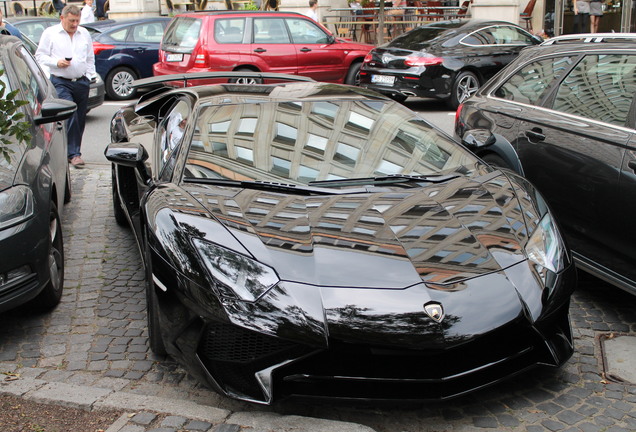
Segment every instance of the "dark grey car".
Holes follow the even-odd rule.
[[[30,125],[31,139],[23,144],[11,136],[1,136],[10,143],[4,147],[10,158],[0,157],[0,257],[0,312],[32,300],[38,309],[49,309],[58,304],[62,294],[64,275],[64,257],[62,232],[59,213],[64,203],[69,201],[71,196],[67,156],[65,126],[63,121],[72,115],[76,108],[74,103],[55,98],[55,90],[23,43],[17,37],[1,35],[0,40],[0,68],[4,71],[0,78],[5,87],[5,95],[12,91],[19,91],[16,99],[28,101],[21,109]]]

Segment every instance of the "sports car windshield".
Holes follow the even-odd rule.
[[[192,139],[183,180],[190,182],[226,179],[244,182],[273,182],[305,186],[319,183],[323,186],[330,181],[347,188],[348,183],[341,180],[362,179],[356,185],[385,176],[411,176],[438,177],[454,174],[469,174],[475,169],[477,161],[472,155],[401,105],[391,101],[349,100],[288,102],[255,100],[254,103],[203,106],[198,113],[196,130]]]

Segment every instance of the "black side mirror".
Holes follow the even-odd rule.
[[[472,129],[465,134],[462,138],[462,143],[469,148],[475,149],[488,147],[496,142],[496,137],[492,134],[490,130],[484,129]]]
[[[105,158],[114,164],[136,169],[145,182],[151,178],[146,167],[145,162],[149,157],[147,152],[143,146],[138,143],[122,142],[120,143],[112,143],[107,146],[104,152]]]
[[[38,125],[66,120],[71,117],[77,108],[76,104],[71,101],[55,98],[50,98],[43,101],[41,108],[40,114],[35,116],[33,120],[36,125]]]

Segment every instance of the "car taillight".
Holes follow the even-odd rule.
[[[203,46],[201,46],[194,54],[194,66],[196,67],[205,68],[203,67],[208,67],[209,63],[208,58],[209,58],[209,54],[207,48]]]
[[[365,57],[363,61],[363,63],[369,63],[372,59],[373,55],[369,52]]]
[[[115,48],[115,46],[114,45],[99,43],[101,42],[93,42],[93,47],[94,55],[97,55],[101,52],[105,50],[111,50]]]
[[[460,104],[457,109],[455,115],[455,127],[457,131],[457,129],[458,123],[461,115],[461,111],[462,111],[464,105],[462,104]]]
[[[405,58],[404,63],[409,66],[427,66],[438,65],[443,63],[443,59],[439,57],[420,55],[411,55]]]

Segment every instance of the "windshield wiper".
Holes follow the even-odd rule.
[[[461,176],[459,174],[439,175],[414,175],[392,174],[393,175],[388,175],[372,177],[344,179],[322,180],[309,182],[309,185],[313,186],[334,187],[357,185],[387,185],[413,183],[442,183]]]
[[[216,178],[184,177],[183,180],[186,183],[195,183],[215,185],[261,190],[289,193],[295,193],[301,195],[328,195],[341,194],[362,193],[367,192],[367,188],[359,188],[359,190],[335,191],[331,189],[301,185],[283,183],[260,181],[248,181],[228,179]]]

